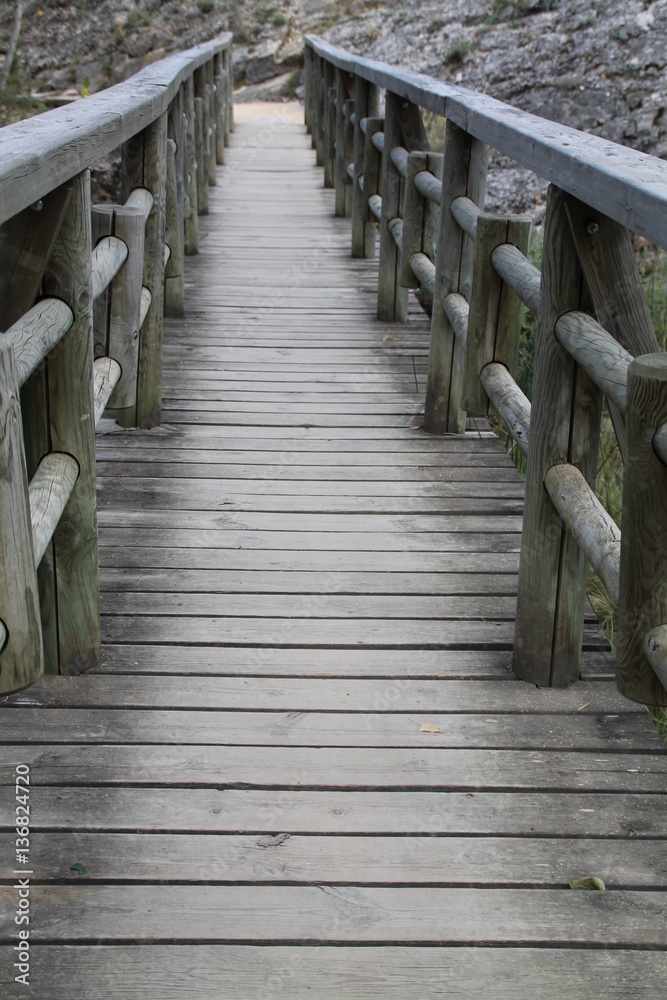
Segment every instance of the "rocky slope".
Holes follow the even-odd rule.
[[[126,78],[172,49],[186,47],[231,28],[235,36],[235,72],[237,84],[253,85],[298,66],[305,32],[313,32],[358,53],[419,70],[486,93],[546,117],[667,158],[667,0],[405,0],[401,3],[372,0],[265,0],[150,0],[95,3],[85,0],[72,4],[55,0],[26,0],[15,78],[25,87],[47,92],[73,88],[93,91]],[[511,185],[497,195],[510,199],[512,208],[519,208],[539,197],[539,186],[527,191]],[[13,4],[5,1],[0,12],[0,54],[9,37]]]

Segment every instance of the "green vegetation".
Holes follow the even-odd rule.
[[[444,60],[447,65],[456,65],[462,63],[471,49],[471,42],[467,40],[462,40],[453,46],[447,53]]]
[[[26,92],[30,88],[22,78],[18,66],[18,60],[15,58],[8,76],[6,88],[0,89],[0,127],[43,112],[47,109],[44,104]]]
[[[441,19],[436,19],[428,25],[426,30],[428,34],[433,34],[438,32],[445,26],[446,22]]]
[[[255,19],[262,25],[266,24],[278,12],[278,8],[274,6],[261,9],[255,12]]]
[[[299,68],[298,70],[293,71],[282,86],[280,92],[281,96],[291,99],[295,98],[297,89],[301,82],[302,72]]]
[[[205,15],[211,13],[215,8],[215,4],[214,0],[196,0],[197,7],[201,13]]]
[[[141,5],[137,5],[128,12],[126,19],[126,27],[130,30],[135,30],[141,27],[148,27],[151,23],[151,15]]]

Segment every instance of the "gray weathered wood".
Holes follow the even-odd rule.
[[[48,296],[36,304],[4,334],[0,334],[0,345],[5,348],[12,346],[14,353],[17,382],[21,386],[57,345],[71,328],[74,321],[73,311],[66,302]]]
[[[575,311],[571,311],[563,314],[556,322],[555,331],[557,340],[572,356],[578,364],[605,394],[610,402],[614,404],[621,415],[625,417],[626,407],[628,368],[633,359],[630,353],[588,314]]]
[[[183,219],[179,202],[178,189],[177,147],[174,140],[168,139],[167,146],[165,239],[170,251],[169,260],[165,268],[165,316],[182,316],[184,312],[184,268],[183,259],[184,249]]]
[[[531,224],[530,218],[516,216],[502,217],[482,214],[477,217],[475,227],[476,236],[473,275],[467,331],[463,399],[463,409],[476,416],[486,416],[488,412],[488,397],[480,381],[480,372],[486,364],[497,362],[506,366],[512,376],[516,374],[518,359],[521,322],[521,302],[510,287],[504,283],[492,265],[491,256],[495,247],[504,244],[514,244],[522,254],[527,253]],[[460,204],[465,199],[457,199],[455,204]]]
[[[494,268],[503,279],[515,292],[521,300],[533,313],[537,318],[540,308],[540,287],[541,275],[539,269],[528,260],[525,255],[515,246],[511,244],[503,244],[495,248],[491,255],[491,262]]]
[[[194,85],[192,77],[188,77],[184,86],[184,107],[185,163],[184,167],[185,189],[184,248],[184,252],[189,255],[196,254],[198,250],[198,214],[197,191],[197,151],[194,96]]]
[[[544,488],[545,475],[552,466],[567,463],[577,467],[591,486],[596,476],[600,413],[600,392],[560,346],[555,336],[555,322],[563,313],[580,307],[582,279],[566,213],[563,193],[553,187],[549,189],[542,275],[542,297],[536,345],[525,505],[514,651],[514,669],[519,677],[540,684],[567,685],[578,678],[587,568],[576,540],[564,529]]]
[[[667,227],[664,222],[667,199],[667,167],[664,162],[640,152],[521,111],[490,97],[414,72],[349,53],[311,35],[306,35],[306,42],[317,54],[344,70],[355,74],[453,122],[473,137],[488,144],[627,227],[662,245],[667,244]]]
[[[130,80],[91,96],[83,101],[50,111],[39,117],[12,125],[3,131],[0,147],[0,187],[2,191],[1,222],[5,221],[109,154],[166,112],[180,85],[217,52],[226,50],[231,43],[231,34],[227,33],[216,39],[181,53],[174,54],[136,74]]]
[[[653,354],[634,359],[629,368],[627,406],[627,461],[624,473],[619,608],[619,634],[617,652],[617,686],[625,696],[648,705],[667,706],[667,691],[645,657],[643,649],[646,633],[667,623],[667,584],[664,558],[667,524],[667,468],[654,451],[652,439],[656,429],[667,420],[667,357],[663,354]]]
[[[374,223],[369,223],[367,206],[369,193],[366,184],[366,166],[365,162],[366,144],[365,132],[361,126],[362,120],[376,117],[378,112],[378,90],[374,85],[370,85],[360,77],[356,76],[354,96],[355,106],[354,143],[354,171],[352,195],[352,256],[356,258],[372,258],[375,254],[376,231]]]
[[[77,462],[69,455],[52,451],[44,457],[29,485],[29,497],[34,560],[36,569],[41,561],[53,535],[64,508],[70,497],[79,473]]]
[[[94,299],[98,298],[108,287],[127,259],[128,253],[127,245],[120,239],[113,236],[107,236],[98,242],[92,253],[91,267],[92,293]]]
[[[144,250],[143,284],[151,294],[150,309],[140,329],[136,408],[127,405],[119,415],[119,420],[125,426],[151,427],[158,425],[161,419],[162,332],[163,328],[165,219],[166,205],[166,175],[167,115],[164,114],[145,130],[141,138],[139,155],[133,159],[134,177],[130,177],[133,187],[139,186],[148,190],[154,199],[146,224]]]
[[[400,264],[400,283],[407,288],[419,287],[420,279],[416,276],[411,259],[415,254],[423,254],[430,262],[434,260],[436,221],[432,205],[416,188],[415,178],[418,173],[431,172],[442,176],[442,155],[416,151],[407,155],[407,168],[403,209],[403,241]],[[429,290],[433,293],[433,279]]]
[[[68,204],[71,191],[68,185],[64,185],[50,192],[14,217],[5,221],[0,227],[0,330],[6,330],[17,321],[33,304],[38,293],[48,258]]]
[[[644,653],[648,661],[661,683],[663,688],[667,689],[667,626],[662,625],[650,630],[645,637],[643,647]]]
[[[512,377],[505,365],[493,361],[482,368],[479,375],[479,379],[492,405],[507,427],[512,437],[524,454],[528,453],[531,405],[527,398]]]
[[[98,571],[95,474],[91,249],[90,176],[86,171],[76,179],[68,211],[55,244],[45,278],[45,290],[65,301],[74,313],[74,323],[61,343],[59,351],[48,360],[49,423],[51,449],[71,455],[78,464],[79,476],[53,537],[60,665],[61,672],[78,672],[98,662],[100,653]]]
[[[335,215],[345,217],[346,210],[347,165],[345,135],[346,130],[345,107],[348,96],[348,82],[344,73],[340,70],[335,70],[335,91],[336,95],[335,108],[335,136],[334,169],[333,179],[335,194]]]
[[[108,354],[121,366],[122,374],[109,402],[110,406],[117,409],[129,407],[134,411],[136,401],[140,319],[140,307],[144,258],[145,220],[143,210],[137,207],[117,206],[114,212],[114,233],[127,249],[127,258],[122,268],[115,278],[110,293],[109,313]]]
[[[204,131],[204,101],[202,97],[194,97],[194,114],[196,161],[197,210],[199,215],[208,215],[209,209],[208,178],[208,169],[206,149],[206,139]]]
[[[399,100],[388,91],[385,97],[384,142],[382,161],[382,213],[380,221],[380,238],[377,313],[378,318],[385,321],[403,323],[407,320],[407,291],[400,285],[400,254],[389,225],[401,217],[403,197],[403,178],[390,156],[394,148],[406,142],[403,125],[412,132],[418,131],[418,126],[408,119],[419,117],[419,110],[414,107],[399,108]],[[428,145],[425,141],[423,149]]]
[[[621,531],[601,504],[579,470],[572,465],[560,464],[551,467],[546,474],[544,485],[561,517],[588,560],[602,580],[614,601],[618,602],[621,543]]]
[[[121,375],[120,365],[112,359],[107,357],[102,357],[95,360],[94,365],[94,380],[93,391],[95,426],[99,422],[113,390]]]
[[[425,406],[424,429],[436,435],[448,432],[461,433],[465,426],[465,413],[462,407],[463,382],[465,359],[464,345],[460,342],[443,307],[443,300],[452,293],[459,293],[469,301],[472,282],[474,243],[462,231],[452,215],[451,209],[454,199],[465,196],[478,206],[484,206],[488,150],[485,145],[472,138],[452,122],[448,121],[445,141],[440,223],[436,258],[437,264],[431,326],[431,338]]]
[[[6,345],[0,349],[0,537],[3,556],[0,566],[0,616],[4,629],[3,643],[0,649],[0,690],[4,693],[19,689],[35,681],[43,672],[44,666],[37,578],[35,573],[29,503],[18,384],[12,348]]]

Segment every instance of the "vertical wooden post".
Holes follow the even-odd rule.
[[[304,107],[304,122],[306,126],[307,134],[312,134],[312,110],[311,106],[312,96],[312,51],[307,43],[304,47],[304,88],[305,92]]]
[[[433,262],[435,251],[435,237],[436,227],[435,206],[419,192],[414,183],[416,175],[423,171],[429,171],[441,179],[443,166],[442,154],[414,151],[409,153],[403,205],[403,229],[402,250],[400,255],[399,278],[401,285],[406,288],[418,288],[419,283],[410,266],[410,259],[414,253],[422,252]]]
[[[19,395],[12,347],[2,346],[0,350],[0,552],[0,620],[3,627],[0,631],[0,694],[5,694],[31,684],[41,676],[44,666],[38,585],[35,571],[30,514]]]
[[[108,355],[108,336],[110,289],[108,285],[98,296],[93,303],[93,319],[94,359]],[[113,235],[114,229],[114,215],[115,205],[107,204],[97,204],[92,206],[91,223],[92,244],[93,248],[105,237]]]
[[[462,399],[465,353],[443,308],[443,300],[449,293],[458,292],[470,301],[474,254],[474,244],[460,228],[451,214],[451,204],[456,197],[467,196],[481,208],[484,204],[488,158],[488,147],[448,120],[445,138],[442,193],[429,357],[429,364],[426,394],[424,429],[431,434],[462,433],[465,429],[466,414],[462,408]]]
[[[353,99],[349,99],[345,101],[344,118],[344,155],[345,171],[344,180],[345,216],[350,217],[352,213],[352,198],[353,192],[352,179],[348,171],[350,165],[354,166],[354,128],[353,119],[355,115],[355,104]]]
[[[95,481],[95,460],[93,386],[93,319],[92,314],[90,177],[87,170],[74,180],[72,198],[51,255],[44,281],[45,293],[64,299],[74,313],[74,324],[48,361],[48,397],[51,449],[71,454],[80,465],[78,479],[54,534],[53,545],[56,580],[58,635],[61,673],[79,672],[97,663],[100,655],[98,556]]]
[[[317,61],[318,73],[317,71],[318,91],[316,96],[317,104],[316,153],[316,166],[323,166],[325,161],[324,155],[325,137],[325,121],[327,106],[327,86],[324,60],[318,56]]]
[[[209,211],[208,178],[208,172],[206,148],[204,135],[205,119],[204,100],[200,97],[195,97],[194,101],[195,113],[195,137],[196,159],[197,205],[199,215],[207,215]]]
[[[391,158],[391,150],[402,143],[402,135],[397,108],[398,98],[388,90],[385,97],[384,140],[384,151],[382,159],[382,214],[380,224],[380,240],[378,286],[377,315],[379,319],[404,323],[407,319],[407,291],[402,288],[398,280],[399,252],[388,226],[389,221],[400,215],[402,204],[402,178]]]
[[[226,100],[225,87],[225,78],[222,66],[222,58],[221,54],[217,54],[214,60],[214,89],[215,111],[216,137],[216,161],[218,165],[224,164],[225,158],[225,123],[226,115],[225,104]]]
[[[331,64],[326,64],[327,71],[326,75],[327,85],[325,92],[326,100],[324,114],[324,188],[333,188],[335,183],[335,165],[336,105],[336,88],[328,85],[328,78],[333,70]]]
[[[626,228],[570,196],[566,196],[566,207],[580,263],[587,283],[598,320],[605,329],[634,356],[657,352],[659,347],[630,236]],[[624,419],[613,403],[608,404],[623,459],[626,451]]]
[[[185,118],[185,166],[184,170],[186,203],[185,208],[184,231],[184,250],[187,255],[195,255],[198,251],[198,213],[197,180],[197,152],[195,111],[193,78],[189,77],[185,84],[184,100]]]
[[[623,487],[622,535],[618,610],[617,687],[629,699],[651,706],[667,706],[667,692],[644,655],[643,646],[646,632],[667,623],[667,468],[653,448],[654,433],[667,421],[667,354],[659,353],[638,357],[629,365],[626,416],[627,450]]]
[[[37,469],[42,458],[51,450],[48,415],[47,365],[42,365],[29,377],[20,390],[21,409],[27,476],[29,482]],[[59,651],[54,557],[52,542],[47,548],[37,570],[41,624],[44,655],[44,673],[59,674]]]
[[[565,208],[563,192],[551,185],[548,196],[544,243],[541,303],[535,355],[531,421],[519,579],[513,666],[517,677],[541,685],[564,686],[579,678],[587,567],[578,544],[563,525],[544,488],[544,477],[551,466],[568,462],[578,467],[591,486],[595,484],[602,394],[555,339],[555,323],[564,312],[581,307],[583,280]]]
[[[166,187],[166,207],[165,240],[170,249],[170,255],[165,268],[165,316],[182,316],[184,312],[184,249],[183,220],[180,206],[177,179],[179,174],[177,163],[177,145],[172,139],[167,139]]]
[[[137,387],[137,404],[136,421],[138,427],[147,428],[159,425],[161,419],[162,339],[164,308],[164,266],[166,185],[167,114],[164,114],[145,130],[143,184],[153,195],[153,207],[146,223],[143,284],[151,292],[151,303],[141,331]]]
[[[335,139],[334,164],[335,216],[344,217],[345,213],[347,171],[347,164],[345,160],[345,105],[347,98],[346,73],[336,67],[335,72]]]
[[[351,248],[352,258],[372,258],[375,254],[376,232],[375,221],[368,222],[368,183],[370,179],[366,177],[365,153],[366,149],[366,137],[360,126],[362,120],[376,117],[378,110],[378,88],[357,75],[355,79],[355,120],[353,137],[354,147],[354,178],[352,194],[352,244]]]
[[[227,111],[228,127],[228,133],[234,132],[234,81],[232,52],[229,47],[224,53],[228,79],[227,92],[228,99],[226,107]]]
[[[215,87],[213,61],[211,58],[204,66],[206,82],[205,91],[205,96],[207,108],[207,121],[206,132],[207,148],[208,182],[210,186],[216,186],[217,182],[216,170],[217,164],[217,131],[215,105]]]
[[[114,235],[123,240],[128,248],[128,257],[111,284],[110,294],[108,354],[121,365],[121,377],[109,400],[109,407],[119,409],[131,408],[130,419],[134,420],[137,388],[142,281],[145,237],[145,222],[143,213],[140,209],[129,206],[116,206],[114,213]],[[126,421],[123,426],[131,426]]]
[[[504,364],[514,377],[517,368],[521,320],[521,302],[511,288],[505,284],[492,266],[491,255],[496,246],[506,243],[513,244],[525,255],[528,251],[531,223],[530,218],[522,216],[501,217],[497,215],[483,214],[477,220],[474,266],[467,334],[464,385],[464,409],[475,416],[486,416],[489,411],[489,399],[479,379],[480,372],[485,365],[495,361]]]
[[[19,213],[0,227],[0,329],[6,330],[32,306],[38,294],[48,259],[67,209],[72,190],[71,185],[66,184],[45,195],[38,203]],[[42,458],[50,449],[48,413],[46,367],[42,364],[20,389],[21,412],[26,467],[28,482],[34,474]],[[37,570],[45,672],[58,674],[59,662],[56,611],[55,575],[50,544]]]
[[[380,252],[378,282],[378,299],[377,314],[379,319],[404,323],[407,319],[407,290],[401,286],[399,278],[400,255],[388,224],[395,218],[401,216],[403,197],[403,179],[390,154],[394,148],[404,144],[409,151],[419,148],[428,150],[428,143],[418,107],[388,91],[385,96],[384,149],[382,172],[382,214],[380,226]]]

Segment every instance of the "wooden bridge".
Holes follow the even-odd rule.
[[[423,77],[348,56],[311,38],[306,52],[306,127],[292,105],[238,105],[232,131],[229,36],[149,68],[129,84],[0,133],[3,278],[2,413],[1,729],[0,980],[6,998],[366,998],[658,998],[667,978],[666,756],[642,703],[665,705],[665,487],[666,368],[654,345],[624,226],[663,239],[666,165]],[[528,222],[483,212],[487,140],[552,180],[542,281],[525,259]],[[592,497],[602,388],[607,395],[627,458],[623,535]],[[621,603],[619,670],[586,601],[583,550]],[[532,411],[513,381],[519,312],[517,292],[541,314]],[[124,206],[91,208],[86,167],[123,142]],[[488,423],[489,400],[529,455],[525,518],[523,481]],[[444,158],[426,149],[419,106],[448,117]],[[405,290],[418,285],[434,298],[431,322]],[[572,891],[570,882],[602,879],[607,891]],[[386,87],[384,118],[378,115],[378,87]]]

